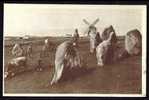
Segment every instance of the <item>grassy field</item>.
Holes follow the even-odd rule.
[[[86,66],[85,64],[82,69],[79,69],[73,70],[64,74],[61,82],[52,86],[49,84],[52,78],[54,70],[55,49],[60,43],[68,39],[69,38],[55,37],[49,37],[51,41],[52,45],[49,57],[44,58],[43,69],[44,67],[43,71],[39,72],[34,69],[36,66],[36,62],[39,56],[39,53],[41,49],[41,47],[45,38],[35,38],[28,40],[23,41],[14,39],[6,40],[5,41],[4,62],[4,69],[6,69],[7,63],[9,60],[13,58],[11,54],[12,45],[17,41],[17,42],[24,43],[24,47],[25,49],[27,43],[32,42],[34,50],[33,51],[33,59],[28,63],[29,65],[26,69],[26,71],[18,74],[16,76],[9,79],[5,79],[4,82],[4,92],[7,93],[101,93],[105,94],[114,93],[125,93],[132,94],[141,93],[141,56],[135,56],[129,57],[125,59],[103,67],[97,67],[96,63],[96,59],[95,55],[90,55],[89,52],[89,42],[88,38],[81,38],[79,42],[79,49],[80,53],[83,57],[85,62],[86,62]],[[124,41],[123,39],[119,39],[119,43],[120,47],[124,47]]]

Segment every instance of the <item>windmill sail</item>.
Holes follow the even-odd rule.
[[[87,34],[88,34],[88,33],[90,29],[90,27],[96,27],[94,26],[99,20],[99,18],[98,18],[91,24],[85,19],[83,19],[84,23],[88,25],[88,28],[85,30],[84,35]]]
[[[88,25],[90,25],[90,24],[87,20],[83,19],[84,23]]]
[[[99,20],[99,18],[98,18],[90,25],[94,26]]]

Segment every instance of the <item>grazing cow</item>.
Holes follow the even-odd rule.
[[[111,43],[116,43],[117,41],[117,39],[115,31],[112,25],[108,26],[110,27],[105,28],[101,35],[101,38],[103,41],[108,39],[109,37],[111,32],[115,33],[114,34],[114,35],[111,41],[113,42]]]
[[[4,72],[4,77],[7,78],[9,76],[13,76],[18,72],[24,69],[25,69],[27,61],[27,57],[21,56],[23,57],[18,57],[10,60],[8,63],[8,64],[5,74]]]
[[[90,53],[94,53],[95,52],[95,48],[96,48],[98,44],[102,42],[102,40],[101,40],[99,32],[96,31],[96,27],[92,26],[90,26],[89,29],[88,33],[90,40]]]
[[[46,39],[44,42],[44,44],[42,48],[42,57],[48,57],[49,55],[50,46],[50,42],[49,39]]]
[[[60,44],[57,48],[55,56],[55,70],[53,78],[51,82],[51,85],[58,82],[59,79],[61,78],[62,74],[64,68],[69,68],[78,67],[76,66],[81,67],[81,65],[80,56],[76,46],[72,44],[74,43],[74,42],[70,40],[69,40],[67,41],[66,41]]]
[[[114,32],[111,32],[109,38],[106,40],[105,40],[97,46],[96,50],[97,64],[99,66],[104,66],[104,64],[111,62],[112,58],[113,60],[113,55],[114,51],[113,48],[111,40],[112,42],[112,38],[114,38]]]
[[[140,30],[135,29],[130,31],[126,34],[125,39],[125,48],[129,55],[137,55],[141,53],[142,49],[142,37],[140,32],[138,31]]]
[[[12,49],[12,55],[16,57],[18,57],[22,56],[24,52],[22,46],[20,44],[16,43]]]
[[[32,44],[30,44],[27,46],[26,55],[26,56],[31,58],[32,56]]]

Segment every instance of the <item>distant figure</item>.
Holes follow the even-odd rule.
[[[66,68],[70,69],[74,67],[81,67],[81,59],[78,51],[77,46],[73,45],[74,42],[77,42],[75,41],[73,41],[69,40],[71,41],[66,41],[60,44],[57,48],[55,56],[55,70],[54,75],[51,82],[51,85],[58,82],[62,75],[63,71],[63,69],[68,69]]]
[[[24,52],[22,46],[18,43],[16,43],[12,49],[12,55],[16,57],[24,56],[23,55]]]
[[[43,67],[42,69],[42,58],[39,58],[37,62],[37,68],[36,66],[37,71],[42,71]]]
[[[126,34],[125,39],[125,48],[129,55],[137,55],[141,53],[142,51],[142,37],[140,32],[138,31],[140,30],[135,29],[130,31]]]
[[[44,43],[47,44],[49,44],[50,40],[49,42],[49,39],[45,39]]]
[[[75,41],[79,42],[78,41],[79,37],[78,29],[75,29],[75,33],[73,35],[72,40]],[[77,45],[76,42],[74,42],[74,45]]]
[[[32,56],[32,44],[29,44],[27,47],[26,56],[30,58],[32,58],[33,54]]]
[[[50,46],[50,42],[49,39],[45,39],[44,44],[42,48],[42,52],[41,50],[42,54],[42,57],[49,57]]]

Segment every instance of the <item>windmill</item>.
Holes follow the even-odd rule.
[[[83,19],[83,22],[88,25],[88,27],[84,33],[85,34],[87,34],[91,27],[93,28],[97,28],[95,27],[95,23],[96,25],[99,20],[99,18],[98,18],[91,24],[85,19]]]

